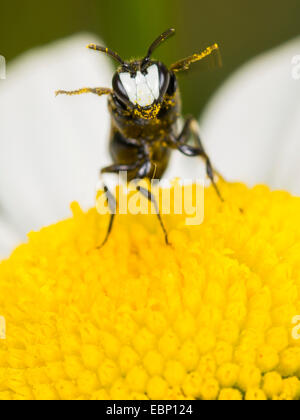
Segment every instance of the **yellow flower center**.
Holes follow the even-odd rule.
[[[226,204],[220,202],[211,188],[205,191],[205,220],[201,226],[186,226],[182,216],[172,214],[163,216],[172,246],[167,247],[155,215],[118,215],[110,241],[101,250],[97,249],[106,233],[108,216],[100,216],[94,208],[86,214],[73,204],[74,217],[29,235],[29,242],[19,247],[8,260],[0,264],[0,315],[6,322],[6,339],[0,338],[0,399],[234,399],[300,399],[300,330],[299,326],[300,304],[300,199],[283,192],[271,192],[262,185],[251,190],[243,185],[221,184]]]

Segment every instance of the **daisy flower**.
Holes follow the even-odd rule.
[[[295,400],[300,398],[300,257],[300,198],[289,194],[298,192],[297,153],[297,107],[295,90],[299,88],[290,68],[297,41],[252,63],[229,81],[209,106],[202,120],[205,142],[219,169],[232,181],[239,179],[250,185],[263,182],[275,189],[284,187],[287,192],[273,191],[262,185],[250,188],[244,184],[219,181],[226,203],[221,203],[211,186],[205,190],[205,222],[199,226],[185,226],[185,216],[172,213],[165,218],[172,246],[165,246],[155,215],[119,215],[112,237],[103,249],[97,247],[107,228],[107,217],[99,215],[93,206],[98,169],[108,162],[107,143],[109,120],[105,101],[89,96],[71,102],[69,98],[54,100],[53,91],[59,88],[72,89],[82,85],[108,86],[112,71],[103,57],[90,55],[81,47],[95,38],[89,35],[82,35],[29,54],[8,68],[8,79],[0,87],[1,139],[0,169],[1,228],[1,250],[4,255],[30,231],[28,242],[18,247],[9,258],[0,263],[0,400],[104,400],[133,399],[274,400]],[[175,155],[169,174],[185,165]]]

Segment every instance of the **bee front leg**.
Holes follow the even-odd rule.
[[[155,211],[162,229],[164,234],[165,238],[166,245],[171,245],[168,238],[168,234],[163,222],[159,209],[158,205],[154,196],[150,191],[138,185],[137,190],[139,192],[145,197],[154,205]]]
[[[201,157],[205,160],[206,164],[206,172],[218,196],[223,203],[224,200],[216,183],[214,177],[214,171],[210,160],[203,146],[199,133],[199,129],[197,121],[193,117],[189,117],[186,121],[182,131],[178,138],[172,136],[171,139],[172,144],[183,154],[190,157],[197,156]],[[192,134],[194,140],[196,144],[196,148],[187,144],[189,140]]]
[[[110,212],[110,219],[109,224],[105,238],[100,246],[97,247],[97,249],[101,249],[107,242],[112,231],[113,223],[115,218],[117,206],[117,204],[116,200],[114,196],[105,185],[104,188],[104,193],[105,193]]]
[[[109,88],[103,88],[99,87],[97,88],[83,88],[76,90],[71,91],[61,90],[56,91],[55,94],[56,96],[61,95],[69,95],[67,96],[79,95],[88,93],[92,93],[98,95],[98,96],[107,95],[112,93],[112,90]]]

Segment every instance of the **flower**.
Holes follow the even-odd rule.
[[[300,199],[283,192],[272,192],[264,185],[249,189],[244,185],[221,183],[226,202],[221,204],[211,186],[205,192],[205,222],[200,226],[184,226],[184,215],[164,216],[172,246],[166,246],[155,215],[144,216],[119,215],[110,241],[101,250],[97,248],[107,229],[107,217],[99,215],[94,208],[85,213],[74,203],[72,218],[29,235],[29,243],[19,247],[8,260],[0,263],[0,313],[6,318],[7,328],[6,340],[0,340],[0,399],[209,399],[231,400],[300,399],[300,341],[292,337],[292,319],[300,312],[300,225],[299,221]]]
[[[222,171],[228,180],[237,180],[245,182],[249,185],[264,183],[274,189],[285,190],[300,196],[300,176],[299,167],[300,145],[299,137],[300,131],[300,108],[299,104],[300,86],[300,38],[298,37],[283,45],[254,59],[245,65],[223,85],[208,105],[201,119],[201,125],[203,136],[206,141],[208,152],[216,166]]]
[[[95,191],[100,167],[109,164],[108,141],[110,123],[106,100],[92,95],[84,95],[74,100],[65,97],[55,98],[55,91],[61,88],[72,89],[84,86],[110,86],[113,69],[105,56],[91,52],[84,47],[91,41],[102,43],[92,34],[80,34],[72,37],[26,53],[8,67],[6,80],[0,80],[0,113],[1,117],[0,132],[0,208],[0,258],[9,255],[13,248],[26,238],[27,233],[70,216],[70,203],[76,199],[86,210],[95,204]]]
[[[94,34],[80,34],[25,54],[8,67],[6,81],[0,80],[0,137],[1,141],[0,166],[0,258],[8,256],[14,247],[25,239],[28,232],[69,217],[69,204],[76,199],[85,210],[94,205],[94,191],[100,167],[109,165],[111,161],[108,153],[109,117],[105,99],[88,95],[75,98],[53,97],[56,89],[75,89],[82,86],[111,86],[112,69],[110,60],[101,54],[94,54],[84,48],[88,42],[101,43]],[[202,134],[203,142],[215,165],[227,180],[242,181],[248,184],[265,183],[273,188],[282,188],[299,195],[298,146],[299,119],[297,114],[300,82],[292,78],[293,66],[291,62],[293,56],[299,54],[299,38],[279,49],[263,56],[244,68],[223,87],[209,106],[202,119]],[[191,165],[189,159],[174,153],[166,178],[171,179],[178,176],[194,179],[199,176],[197,165]]]

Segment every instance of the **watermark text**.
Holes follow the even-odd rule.
[[[292,330],[292,338],[295,340],[300,340],[300,315],[296,315],[292,320],[292,324],[295,325],[296,325]]]
[[[1,316],[0,317],[0,340],[5,340],[6,338],[6,322],[5,317]]]
[[[152,214],[157,214],[158,210],[163,215],[185,215],[185,225],[202,225],[204,218],[204,180],[185,180],[165,181],[162,183],[156,179],[151,181],[138,179],[127,182],[127,172],[120,172],[115,187],[109,187],[110,194],[114,196],[116,205],[113,204],[109,205],[108,194],[101,193],[97,195],[96,208],[100,215],[115,214],[129,214],[134,215],[141,214],[145,215]],[[98,191],[103,191],[103,185],[98,184]],[[146,190],[147,192],[149,199],[144,195]],[[144,190],[144,194],[141,194],[140,189]]]
[[[300,53],[299,55],[295,55],[292,59],[292,63],[291,61],[292,67],[292,78],[295,80],[300,80]]]

